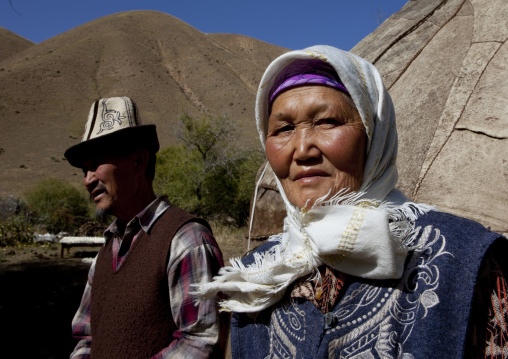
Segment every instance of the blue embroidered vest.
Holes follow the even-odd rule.
[[[463,358],[474,288],[479,268],[488,249],[498,240],[505,246],[508,241],[497,233],[491,232],[476,222],[439,212],[431,212],[419,218],[416,224],[419,234],[411,244],[402,279],[379,281],[350,278],[351,282],[343,296],[332,311],[324,315],[313,303],[300,298],[290,298],[288,294],[279,303],[255,316],[237,313],[233,315],[231,330],[232,358],[260,359],[265,358],[342,358],[405,358]],[[274,243],[266,243],[255,251],[264,251]],[[244,263],[251,263],[253,255],[245,256]]]

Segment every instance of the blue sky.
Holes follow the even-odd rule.
[[[0,26],[36,43],[43,41],[80,25],[109,14],[130,10],[155,10],[167,13],[176,17],[205,33],[230,33],[246,35],[272,44],[292,49],[298,49],[317,44],[326,44],[349,50],[377,27],[380,23],[380,19],[385,19],[402,8],[407,0],[271,0],[103,0],[10,0],[0,0]]]

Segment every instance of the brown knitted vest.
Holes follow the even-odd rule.
[[[100,251],[97,259],[92,289],[91,310],[92,358],[96,359],[101,358],[149,358],[170,344],[173,339],[172,335],[176,328],[171,314],[167,274],[167,266],[172,239],[179,228],[190,220],[199,221],[199,219],[176,207],[169,207],[157,221],[148,235],[142,230],[121,266],[116,272],[112,268],[112,240]]]

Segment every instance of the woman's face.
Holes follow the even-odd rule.
[[[269,119],[266,143],[266,154],[272,168],[279,179],[287,197],[291,203],[300,208],[310,208],[316,200],[330,192],[329,198],[345,187],[354,192],[359,189],[362,182],[367,138],[365,128],[358,112],[344,94],[333,88],[316,85],[310,85],[294,88],[282,93],[274,101]]]

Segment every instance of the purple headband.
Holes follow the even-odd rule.
[[[285,90],[295,87],[310,84],[316,84],[335,88],[349,95],[349,93],[331,65],[319,60],[310,60],[304,61],[300,60],[292,64],[282,72],[276,80],[269,95],[269,102],[270,106],[278,95]]]

